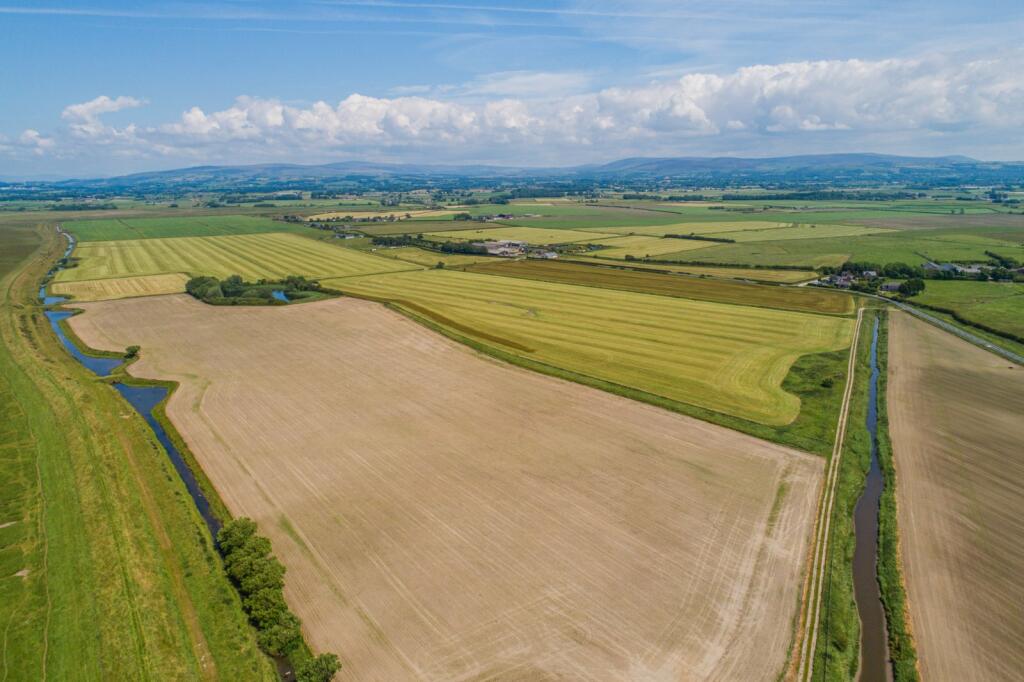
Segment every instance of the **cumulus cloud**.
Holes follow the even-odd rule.
[[[18,139],[19,144],[23,147],[38,155],[42,155],[54,149],[55,145],[55,139],[44,137],[37,130],[31,129],[27,129],[22,132]]]
[[[692,73],[630,87],[614,87],[588,92],[579,88],[585,76],[507,72],[477,79],[471,97],[465,88],[451,96],[415,94],[384,98],[351,93],[336,103],[321,101],[300,108],[274,99],[239,97],[227,108],[211,111],[192,106],[175,121],[151,127],[111,127],[102,122],[101,115],[142,105],[143,101],[130,97],[102,97],[64,109],[69,135],[81,145],[99,144],[139,153],[233,161],[254,157],[298,160],[350,154],[381,155],[404,159],[501,160],[517,163],[568,163],[629,153],[664,154],[739,148],[750,154],[762,153],[757,143],[783,139],[795,149],[808,140],[826,141],[840,135],[847,148],[897,136],[911,140],[981,132],[993,138],[1005,135],[1022,144],[1019,131],[1024,124],[1024,83],[1016,76],[1024,67],[1024,52],[1016,50],[995,58],[960,61],[948,56],[914,59],[806,61],[744,67],[725,73]],[[45,152],[45,138],[33,131],[32,145]]]

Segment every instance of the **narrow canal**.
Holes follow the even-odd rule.
[[[887,645],[887,630],[877,573],[880,501],[885,482],[878,459],[878,346],[879,322],[876,316],[873,328],[870,357],[871,368],[866,426],[871,436],[871,460],[864,491],[855,508],[854,524],[856,541],[853,563],[854,591],[861,623],[860,660],[859,681],[864,682],[890,682],[892,678]]]

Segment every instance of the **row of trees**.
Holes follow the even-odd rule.
[[[393,247],[404,246],[415,246],[429,250],[438,251],[445,253],[487,254],[485,247],[468,242],[448,241],[440,242],[424,239],[422,235],[417,235],[401,234],[403,235],[379,236],[372,237],[373,245]]]
[[[304,651],[299,619],[290,611],[283,597],[285,567],[273,556],[270,541],[257,533],[257,525],[250,519],[242,517],[228,521],[217,535],[218,546],[224,559],[225,570],[241,596],[243,608],[258,632],[258,644],[266,652],[275,656],[286,656],[293,660]],[[326,653],[306,660],[296,667],[296,677],[299,682],[328,682],[341,667],[337,655]]]

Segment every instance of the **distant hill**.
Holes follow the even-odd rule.
[[[1024,162],[983,162],[963,156],[915,157],[862,153],[846,153],[758,158],[726,157],[703,157],[627,158],[608,163],[558,168],[509,167],[488,165],[393,164],[353,161],[317,165],[269,164],[238,166],[200,166],[106,178],[67,180],[49,183],[31,182],[32,186],[61,190],[108,192],[211,191],[301,189],[383,189],[399,191],[421,186],[470,187],[481,181],[490,184],[559,184],[573,188],[620,183],[637,186],[652,182],[699,186],[771,185],[776,186],[858,186],[892,184],[919,185],[996,184],[1024,184]]]

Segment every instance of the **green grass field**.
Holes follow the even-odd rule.
[[[178,476],[150,430],[109,385],[98,381],[61,348],[36,301],[39,279],[63,249],[49,231],[47,252],[37,257],[29,255],[41,243],[35,231],[0,224],[0,489],[0,605],[2,678],[13,680],[140,680],[144,679],[275,680],[273,665],[256,648],[255,639],[204,526]]]
[[[725,303],[829,314],[853,314],[855,301],[848,294],[822,289],[769,286],[678,275],[615,269],[569,262],[528,260],[481,263],[467,267],[468,272],[516,277],[568,284],[597,287]]]
[[[458,267],[483,262],[490,262],[497,259],[492,256],[442,253],[416,247],[378,247],[374,254],[381,257],[391,258],[425,267],[434,267],[439,262],[443,262],[446,267]]]
[[[763,221],[718,221],[716,222],[681,222],[662,225],[619,227],[605,228],[605,231],[625,235],[631,234],[653,236],[661,236],[672,233],[679,234],[713,234],[724,233],[742,230],[755,230],[787,227],[790,223]]]
[[[78,245],[72,255],[78,260],[77,266],[61,271],[56,278],[58,282],[90,280],[176,272],[221,277],[237,274],[250,281],[266,278],[276,278],[294,274],[316,277],[347,276],[410,269],[415,266],[291,234],[268,233],[262,234],[208,237],[189,237],[101,242],[86,242]]]
[[[396,302],[439,323],[529,359],[680,402],[769,425],[787,425],[798,416],[800,400],[780,387],[795,360],[802,355],[842,349],[849,344],[852,321],[844,318],[697,301],[596,288],[441,270],[435,270],[324,281],[327,285],[358,294]]]
[[[952,310],[964,318],[1000,330],[1024,337],[1024,284],[989,282],[928,280],[924,292],[914,297],[910,301]]]
[[[294,232],[315,233],[308,227],[257,216],[235,215],[214,215],[210,216],[197,216],[87,220],[68,221],[63,225],[82,242],[179,237],[255,234],[273,232]]]

